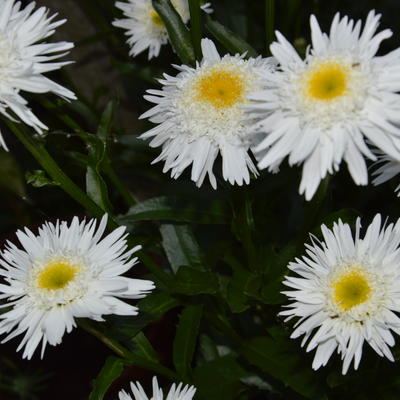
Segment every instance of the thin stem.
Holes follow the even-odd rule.
[[[40,142],[35,140],[30,134],[26,132],[25,127],[21,125],[18,128],[15,123],[8,119],[4,119],[9,127],[22,143],[52,179],[60,185],[66,193],[67,193],[75,200],[83,206],[95,217],[100,218],[104,215],[104,210],[100,207],[83,192],[62,170]]]
[[[274,28],[275,6],[275,0],[265,0],[265,16],[266,34],[266,38],[267,52],[270,53],[270,52],[269,48],[274,39]]]
[[[201,15],[200,0],[189,0],[190,20],[190,29],[192,42],[195,54],[196,60],[200,60],[202,58],[201,45],[202,30],[201,27]]]

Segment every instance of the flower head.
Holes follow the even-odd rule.
[[[131,49],[129,54],[134,57],[139,54],[148,49],[148,60],[154,57],[158,57],[161,47],[168,42],[168,35],[167,30],[162,20],[153,7],[151,0],[128,0],[124,2],[117,1],[115,4],[123,13],[126,18],[113,21],[114,26],[125,29],[128,37],[127,42]],[[190,16],[188,0],[171,0],[172,4],[182,19],[185,24],[189,21]],[[203,10],[208,13],[212,12],[209,2],[202,6]]]
[[[65,99],[75,99],[75,95],[69,90],[42,75],[47,72],[57,70],[70,62],[51,62],[56,59],[63,56],[73,47],[72,43],[66,42],[48,43],[43,41],[53,34],[58,26],[63,24],[65,20],[54,21],[57,14],[49,16],[49,12],[45,7],[41,7],[34,11],[35,2],[29,3],[25,8],[21,8],[21,2],[13,0],[0,0],[0,93],[0,112],[5,116],[13,120],[17,118],[33,128],[36,132],[40,133],[48,128],[31,111],[25,98],[20,93],[24,91],[35,93],[53,93]],[[0,145],[6,148],[4,141],[0,136]]]
[[[143,297],[154,288],[153,282],[145,280],[127,278],[120,275],[129,270],[138,260],[131,255],[141,247],[139,246],[127,251],[125,227],[120,227],[101,239],[106,228],[107,216],[104,216],[96,229],[96,220],[80,222],[76,216],[68,226],[67,222],[46,223],[40,228],[37,237],[28,229],[16,233],[22,246],[22,250],[9,242],[0,260],[0,274],[7,284],[0,284],[0,299],[7,299],[6,303],[1,307],[8,309],[0,315],[0,334],[9,333],[3,342],[7,341],[19,335],[24,334],[18,350],[24,347],[23,358],[31,358],[38,345],[42,341],[42,357],[47,344],[54,345],[60,344],[65,331],[70,332],[75,325],[75,318],[89,318],[102,321],[102,315],[114,314],[121,315],[137,315],[137,308],[122,301],[117,298],[135,299]]]
[[[362,30],[361,21],[355,22],[346,16],[342,18],[338,14],[334,17],[329,34],[322,33],[315,16],[311,16],[311,27],[312,45],[304,60],[300,58],[296,51],[278,31],[277,40],[271,46],[271,51],[281,65],[276,73],[265,71],[262,75],[262,89],[249,96],[259,103],[248,108],[260,119],[253,129],[263,134],[263,138],[255,147],[260,168],[276,169],[287,156],[290,165],[304,164],[299,193],[304,193],[307,200],[312,198],[320,182],[326,175],[338,170],[343,159],[346,163],[354,182],[359,185],[366,185],[369,180],[364,156],[375,161],[375,157],[365,142],[365,137],[385,153],[395,158],[400,159],[399,125],[400,121],[400,52],[396,50],[384,56],[376,56],[381,42],[393,34],[387,29],[377,33],[380,16],[371,11]]]
[[[196,389],[192,386],[187,385],[183,387],[183,383],[179,383],[177,387],[174,383],[171,387],[166,397],[164,397],[162,389],[159,388],[157,378],[153,377],[152,383],[153,389],[153,393],[151,397],[147,396],[139,382],[131,383],[131,388],[134,398],[134,399],[128,394],[124,390],[120,391],[119,396],[119,400],[163,400],[164,398],[168,400],[192,400],[193,397],[196,391]]]
[[[246,96],[257,86],[257,70],[271,68],[271,60],[258,58],[246,60],[240,55],[220,57],[213,42],[204,38],[201,43],[204,59],[194,68],[185,65],[177,67],[180,72],[174,78],[165,74],[161,82],[163,86],[162,90],[148,90],[148,95],[144,98],[157,105],[141,116],[159,125],[140,136],[144,139],[151,138],[150,147],[162,146],[161,155],[152,162],[165,161],[164,172],[171,170],[171,176],[176,179],[188,167],[192,165],[191,179],[200,187],[208,173],[212,187],[216,188],[216,179],[213,173],[213,164],[219,153],[221,153],[223,178],[231,183],[241,185],[250,181],[250,173],[258,174],[248,152],[250,144],[249,123],[242,107],[247,104]]]
[[[364,237],[360,238],[360,219],[357,220],[355,238],[353,238],[349,225],[341,222],[335,223],[332,230],[323,225],[322,230],[324,241],[319,243],[314,237],[311,245],[306,245],[307,255],[289,264],[289,269],[299,276],[287,276],[284,284],[293,289],[283,293],[292,301],[280,315],[287,316],[287,320],[295,317],[299,318],[291,337],[296,338],[304,335],[302,345],[308,342],[307,351],[316,350],[313,365],[314,369],[325,366],[335,350],[340,354],[343,361],[342,373],[346,374],[352,361],[356,370],[361,360],[363,345],[365,341],[380,355],[394,361],[390,348],[395,342],[392,332],[400,334],[400,319],[395,313],[400,312],[400,294],[399,290],[400,278],[400,219],[395,225],[381,226],[381,217],[379,213],[368,228]]]

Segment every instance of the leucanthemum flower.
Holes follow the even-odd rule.
[[[150,147],[162,146],[161,154],[152,162],[165,161],[163,172],[171,171],[171,176],[176,180],[187,167],[192,166],[191,178],[199,187],[208,173],[212,187],[216,188],[216,179],[213,173],[213,164],[219,153],[221,153],[223,178],[231,183],[241,185],[250,181],[250,172],[256,175],[257,171],[248,152],[250,143],[249,128],[252,122],[247,119],[242,107],[248,103],[246,97],[257,85],[257,74],[260,70],[273,68],[271,59],[253,58],[246,60],[241,55],[220,57],[213,41],[204,38],[201,43],[203,59],[195,68],[184,65],[175,67],[180,71],[176,77],[165,75],[160,82],[163,86],[162,90],[148,90],[145,99],[157,105],[141,116],[158,125],[140,136],[142,139],[153,138]]]
[[[316,350],[312,366],[314,370],[325,366],[335,350],[340,354],[343,361],[342,373],[345,374],[353,360],[355,370],[359,366],[365,341],[380,355],[394,361],[390,348],[395,342],[392,332],[400,335],[400,319],[396,313],[400,312],[400,220],[394,225],[382,226],[379,213],[368,227],[364,237],[360,238],[361,219],[357,219],[355,237],[353,238],[349,225],[341,222],[335,223],[332,230],[322,225],[323,242],[319,242],[315,237],[310,245],[306,245],[307,255],[289,264],[289,269],[299,276],[287,276],[284,284],[292,289],[283,293],[293,302],[281,314],[290,319],[294,317],[299,318],[291,337],[296,338],[304,335],[302,346],[308,342],[307,351]]]
[[[346,162],[351,175],[356,185],[366,185],[368,181],[367,167],[363,156],[375,160],[375,156],[365,144],[365,137],[388,155],[400,160],[400,94],[400,51],[396,50],[384,56],[376,56],[381,42],[393,34],[387,29],[377,33],[380,17],[371,11],[362,30],[360,21],[355,22],[346,16],[342,18],[336,13],[332,23],[329,34],[322,33],[315,17],[310,17],[312,45],[303,61],[291,45],[280,33],[276,33],[278,41],[271,44],[271,51],[280,64],[279,71],[273,74],[265,71],[262,77],[262,88],[249,97],[259,103],[248,108],[260,118],[254,130],[263,133],[263,139],[255,148],[260,168],[274,170],[287,157],[290,165],[303,164],[300,192],[308,200],[312,198],[320,182],[326,175],[338,170],[342,161]]]
[[[153,282],[145,280],[127,278],[120,275],[129,270],[138,260],[131,256],[141,247],[139,246],[127,251],[125,227],[120,227],[102,238],[108,220],[105,215],[97,228],[95,220],[80,222],[76,216],[68,226],[67,222],[46,223],[40,228],[37,237],[28,229],[16,232],[23,249],[8,242],[0,260],[0,274],[6,283],[0,284],[0,298],[8,301],[0,307],[7,309],[0,316],[0,334],[9,333],[3,342],[7,341],[23,333],[24,335],[17,351],[24,347],[23,358],[31,358],[38,345],[42,342],[42,357],[47,344],[54,345],[60,344],[64,333],[69,332],[76,326],[75,318],[90,318],[102,322],[102,315],[112,314],[133,316],[138,313],[137,308],[118,299],[133,299],[142,298],[154,288]]]
[[[119,400],[163,400],[164,398],[167,400],[192,400],[193,397],[196,391],[195,387],[187,385],[183,387],[183,383],[179,383],[177,387],[175,383],[173,383],[166,397],[164,397],[162,389],[159,388],[158,382],[156,377],[153,377],[152,384],[153,393],[151,397],[148,397],[139,382],[131,383],[131,388],[134,398],[123,390],[120,391],[119,396]]]
[[[66,20],[53,21],[57,15],[48,16],[49,12],[45,7],[41,7],[34,11],[35,2],[29,3],[25,8],[21,8],[21,2],[13,0],[0,0],[0,112],[9,119],[15,120],[15,116],[39,133],[49,128],[36,117],[28,106],[26,99],[20,93],[24,91],[35,93],[53,93],[65,99],[76,99],[75,95],[69,90],[42,75],[47,72],[57,70],[70,62],[51,62],[54,60],[65,55],[73,47],[73,43],[65,42],[48,43],[43,41],[54,34],[56,28],[63,24]],[[3,139],[0,134],[0,145],[7,149]]]
[[[376,157],[377,155],[378,161],[373,166],[380,166],[375,170],[374,170],[372,174],[374,177],[372,184],[376,186],[386,182],[394,177],[400,173],[400,160],[396,160],[387,155],[386,155],[381,152],[375,151]],[[395,191],[400,198],[400,183],[395,189]]]
[[[115,4],[123,13],[126,18],[113,21],[112,25],[126,30],[126,34],[128,38],[127,42],[130,47],[130,55],[134,57],[139,54],[148,49],[148,60],[154,57],[158,57],[161,47],[168,42],[168,34],[165,25],[158,14],[153,7],[151,0],[128,0],[124,2],[117,1]],[[185,24],[189,21],[190,16],[188,0],[172,0],[171,3],[177,11]],[[206,3],[200,7],[207,13],[212,13],[210,3]]]

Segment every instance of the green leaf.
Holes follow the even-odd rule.
[[[142,202],[131,207],[125,215],[118,217],[119,223],[127,225],[137,221],[147,221],[158,220],[178,222],[187,222],[201,224],[225,224],[229,223],[229,215],[225,207],[221,202],[215,201],[210,204],[206,204],[195,199],[163,196],[142,201]]]
[[[310,366],[305,367],[305,362],[299,354],[298,347],[291,343],[291,339],[287,335],[280,327],[276,327],[270,331],[273,337],[260,337],[254,338],[244,343],[242,355],[246,357],[250,363],[258,367],[263,371],[278,379],[295,391],[307,398],[314,400],[325,399],[324,392],[325,388],[322,383],[323,379],[318,379],[318,372],[313,372]]]
[[[194,371],[194,384],[198,390],[200,400],[205,399],[212,399],[229,400],[239,398],[238,395],[243,387],[240,381],[250,375],[239,363],[235,356],[227,355],[208,362],[198,367]]]
[[[97,132],[97,136],[102,140],[106,147],[106,145],[107,141],[110,134],[114,118],[116,108],[118,104],[119,103],[115,100],[110,100],[112,101],[109,101],[104,110],[101,116],[100,121]]]
[[[50,179],[43,170],[33,170],[35,171],[30,171],[26,172],[25,176],[26,180],[27,183],[32,185],[32,186],[37,188],[47,186],[57,186],[60,184]]]
[[[174,288],[174,292],[187,295],[208,294],[214,294],[218,292],[219,288],[218,282],[216,278],[215,274],[208,272],[203,272],[196,269],[190,267],[182,266],[177,273]]]
[[[211,34],[232,54],[242,54],[246,53],[246,57],[256,57],[257,53],[252,46],[245,41],[223,25],[209,17],[207,17],[206,27]]]
[[[202,57],[201,46],[202,33],[201,28],[201,15],[200,0],[188,0],[189,5],[190,17],[190,30],[192,41],[193,46],[195,54],[197,60],[201,60]]]
[[[135,353],[139,353],[143,358],[151,362],[155,363],[159,363],[159,360],[157,354],[152,345],[143,332],[140,332],[131,340],[135,347],[134,350]]]
[[[191,40],[190,32],[183,22],[179,14],[172,5],[170,0],[151,0],[154,8],[161,18],[167,30],[169,37],[171,43],[178,56],[181,60],[183,64],[195,64],[195,55]]]
[[[173,345],[173,362],[178,373],[182,376],[183,380],[188,380],[191,369],[191,365],[197,341],[198,332],[203,310],[203,305],[189,305],[181,313]]]
[[[197,242],[190,227],[186,225],[178,225],[164,224],[166,225],[161,225],[160,230],[162,237],[162,245],[165,251],[174,273],[178,271],[181,266],[191,266],[202,263],[201,252]]]
[[[103,400],[104,397],[108,389],[115,379],[116,380],[122,373],[124,368],[124,364],[123,360],[113,356],[107,357],[107,359],[99,374],[95,380],[93,385],[93,389],[89,397],[89,400]]]

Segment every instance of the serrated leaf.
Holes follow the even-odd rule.
[[[108,357],[99,374],[95,380],[93,384],[93,389],[89,397],[89,400],[103,400],[104,397],[108,389],[111,385],[122,373],[124,368],[124,364],[123,360],[113,356]]]
[[[27,183],[32,185],[32,186],[37,188],[47,186],[57,186],[60,184],[50,179],[45,172],[46,171],[40,170],[33,170],[35,171],[30,171],[26,172],[25,176],[26,180]]]
[[[176,369],[185,381],[189,378],[191,369],[191,364],[197,341],[198,332],[202,315],[203,307],[202,305],[189,305],[181,313],[173,345],[173,361]]]
[[[202,263],[201,251],[190,227],[186,225],[180,225],[164,224],[166,225],[161,225],[160,230],[162,237],[162,245],[169,261],[172,269],[176,273],[182,265],[191,266]]]

